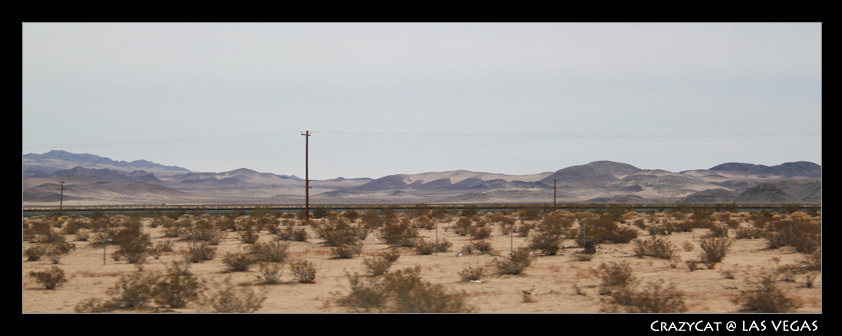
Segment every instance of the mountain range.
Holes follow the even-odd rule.
[[[821,204],[821,165],[809,162],[789,162],[774,166],[729,162],[711,168],[676,172],[654,169],[640,169],[628,164],[610,161],[596,161],[548,172],[525,175],[510,175],[462,170],[413,174],[398,174],[375,178],[311,180],[310,203],[315,204],[521,203],[551,203],[555,197],[559,203],[673,203],[677,202],[719,204],[724,203],[746,203],[755,204],[788,203]],[[185,168],[163,165],[143,160],[129,162],[113,160],[90,154],[77,154],[56,150],[41,154],[25,154],[22,160],[22,202],[24,206],[42,206],[57,205],[60,199],[67,205],[149,205],[172,204],[186,205],[259,204],[304,204],[304,180],[296,176],[265,173],[243,168],[221,173],[191,171]]]

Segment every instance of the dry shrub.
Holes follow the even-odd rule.
[[[259,310],[266,299],[265,293],[257,293],[252,289],[248,287],[238,286],[231,283],[230,277],[226,277],[222,282],[213,284],[209,290],[203,293],[201,303],[215,313],[253,313]]]
[[[391,304],[387,311],[397,313],[469,313],[476,310],[466,302],[467,294],[463,292],[452,293],[447,291],[444,286],[430,283],[421,279],[420,268],[416,268],[397,271],[386,274],[383,278],[383,289],[389,293],[389,300]]]
[[[477,267],[467,266],[460,271],[459,274],[461,281],[465,282],[476,281],[482,280],[485,274],[485,268],[481,267]]]
[[[382,281],[364,281],[358,274],[347,274],[350,286],[350,293],[346,296],[339,299],[341,305],[349,307],[358,312],[368,312],[374,309],[381,309],[385,304],[389,294],[385,289]]]
[[[740,305],[741,310],[752,312],[765,313],[785,313],[790,312],[802,306],[797,300],[787,295],[782,289],[777,286],[778,279],[776,278],[774,273],[764,273],[758,276],[759,280],[746,279],[746,281],[752,288],[747,290],[741,291],[740,295],[734,299],[734,303]]]
[[[183,260],[175,260],[168,265],[166,274],[160,277],[154,288],[155,297],[154,301],[158,304],[172,308],[180,308],[185,306],[190,302],[198,298],[205,285],[204,282],[189,271],[189,261]]]
[[[676,289],[675,285],[664,286],[664,280],[649,282],[644,289],[637,291],[631,286],[623,286],[611,292],[611,297],[614,303],[624,306],[629,313],[684,313],[687,309],[684,300],[684,293]]]
[[[201,242],[198,246],[194,247],[192,246],[187,250],[182,252],[188,259],[190,261],[194,263],[199,263],[204,261],[213,259],[215,255],[217,250],[217,246],[212,246],[205,242]]]
[[[765,235],[768,240],[770,248],[778,248],[784,246],[793,246],[798,252],[805,253],[811,253],[817,250],[821,244],[821,223],[815,223],[805,220],[786,220],[782,221],[774,221],[769,225],[771,230]]]
[[[252,265],[256,264],[259,260],[250,254],[238,252],[228,252],[223,256],[222,261],[226,266],[225,272],[244,272],[249,270]]]
[[[650,256],[662,259],[671,259],[677,255],[675,254],[676,248],[672,242],[666,239],[658,238],[652,239],[636,239],[632,241],[634,244],[634,252],[636,256]]]
[[[636,280],[630,265],[625,261],[623,262],[608,262],[600,264],[594,272],[602,281],[600,287],[600,294],[604,295],[608,295],[618,290],[622,290],[626,287],[631,286]]]
[[[532,254],[531,249],[527,248],[519,248],[501,260],[495,259],[493,261],[497,270],[497,273],[503,275],[507,274],[512,275],[518,275],[523,273],[526,268],[534,262],[535,258]]]
[[[352,224],[344,217],[337,217],[336,219],[332,219],[321,223],[315,226],[314,230],[317,236],[325,241],[328,246],[334,247],[358,244],[361,239],[363,231],[368,232],[361,227]]]
[[[405,247],[414,247],[419,237],[418,229],[413,225],[410,219],[406,218],[401,220],[389,219],[385,220],[379,231],[379,238],[387,244]]]
[[[375,277],[379,276],[384,275],[397,259],[398,258],[391,258],[383,254],[364,259],[364,264],[368,270],[368,274]]]
[[[292,272],[296,280],[300,283],[310,283],[314,281],[317,273],[317,269],[313,263],[309,261],[301,259],[296,259],[289,263],[291,272]]]
[[[107,307],[114,309],[139,309],[146,308],[149,303],[154,299],[155,293],[155,287],[158,281],[158,275],[152,274],[141,272],[122,274],[116,284],[105,292],[113,297]]]
[[[704,237],[700,239],[699,243],[701,250],[699,257],[701,262],[705,263],[707,267],[712,269],[715,264],[721,262],[725,257],[734,241],[728,238],[714,237]]]
[[[281,283],[280,279],[284,269],[284,263],[262,262],[259,265],[259,273],[257,276],[258,283],[263,284],[271,285]]]
[[[477,240],[469,242],[467,245],[466,243],[460,250],[460,253],[467,254],[472,254],[475,252],[485,254],[494,254],[495,252],[490,242],[486,240]]]
[[[24,251],[24,255],[27,261],[37,261],[41,259],[46,253],[47,249],[44,245],[34,245],[33,246],[27,247]]]
[[[288,253],[287,253],[290,243],[286,242],[282,243],[278,242],[257,242],[249,246],[250,253],[253,254],[257,262],[283,262],[287,257]]]
[[[44,271],[30,271],[29,276],[35,279],[36,282],[40,284],[46,289],[53,289],[58,286],[68,281],[65,276],[65,272],[60,268],[56,266],[51,266],[50,268]]]

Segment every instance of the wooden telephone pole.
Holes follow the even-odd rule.
[[[306,131],[300,135],[305,136],[305,225],[310,223],[309,222],[309,177],[308,173],[309,169],[309,162],[308,164],[309,158],[308,150],[309,144],[309,138],[312,134],[308,131]]]
[[[556,209],[556,189],[557,189],[556,185],[556,181],[554,178],[554,183],[553,187],[554,191],[554,203],[553,201],[554,207],[552,208]]]
[[[59,215],[61,216],[63,212],[63,191],[66,190],[63,186],[63,184],[66,182],[62,181],[59,181],[60,186],[57,190],[61,191],[60,192],[60,204]]]

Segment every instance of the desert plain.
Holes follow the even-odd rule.
[[[452,245],[445,251],[423,254],[415,248],[386,243],[374,229],[360,242],[361,249],[349,257],[339,257],[335,251],[316,231],[317,224],[327,225],[346,214],[332,212],[328,218],[315,218],[310,226],[290,214],[265,214],[263,229],[256,231],[258,243],[283,243],[287,248],[278,283],[262,284],[258,265],[253,265],[244,271],[231,271],[222,260],[225,254],[247,251],[250,243],[244,241],[241,229],[222,230],[213,245],[216,254],[211,259],[189,264],[189,271],[204,282],[207,288],[226,279],[236,288],[249,291],[264,299],[251,313],[276,314],[332,314],[389,312],[386,308],[361,309],[348,304],[346,299],[351,292],[350,275],[359,275],[363,280],[376,281],[377,276],[371,275],[365,261],[387,252],[400,253],[387,272],[416,268],[424,280],[450,293],[459,293],[472,314],[542,314],[623,313],[633,311],[602,292],[601,265],[610,263],[628,265],[633,273],[635,290],[642,291],[651,283],[658,282],[674,288],[673,297],[683,303],[682,313],[752,313],[738,301],[742,294],[757,287],[761,274],[773,274],[775,288],[796,303],[791,313],[822,313],[822,279],[819,253],[818,266],[813,253],[800,252],[793,246],[772,246],[766,237],[740,237],[739,229],[758,227],[756,214],[747,212],[718,212],[711,215],[708,224],[719,226],[728,223],[727,235],[732,244],[722,261],[708,266],[700,262],[702,238],[716,234],[711,228],[699,227],[682,232],[662,231],[653,237],[650,231],[653,223],[662,224],[691,220],[691,213],[681,220],[666,212],[641,213],[632,211],[624,214],[617,226],[636,231],[638,240],[665,239],[671,243],[673,256],[669,259],[639,254],[634,241],[622,243],[599,242],[594,254],[586,254],[572,235],[560,240],[558,251],[550,256],[534,249],[532,262],[519,274],[499,274],[495,265],[516,250],[528,247],[541,229],[523,233],[517,229],[523,225],[538,227],[546,213],[528,220],[520,213],[479,212],[471,217],[470,223],[488,228],[491,235],[480,239],[457,229],[463,214],[452,212],[432,219],[433,226],[417,227],[418,241],[447,242]],[[113,256],[116,246],[95,244],[90,237],[86,241],[62,229],[71,222],[91,223],[86,216],[36,216],[23,218],[22,252],[33,246],[47,246],[42,236],[31,229],[47,222],[51,232],[76,247],[57,258],[22,259],[21,313],[26,314],[70,314],[84,312],[79,304],[95,298],[106,301],[113,297],[112,289],[120,278],[133,273],[164,274],[171,263],[181,260],[197,239],[188,230],[175,235],[163,224],[232,221],[238,224],[260,222],[251,215],[232,216],[201,214],[185,214],[167,219],[159,215],[108,215],[110,225],[129,222],[139,223],[154,245],[169,240],[172,248],[135,264]],[[152,302],[141,308],[108,310],[109,314],[202,314],[216,311],[197,297],[183,307],[171,308]],[[46,271],[52,267],[61,268],[67,281],[48,290],[32,276],[32,272]],[[308,282],[298,282],[288,264],[293,260],[307,260],[316,268],[315,278]],[[306,230],[305,240],[279,240],[277,235],[267,228],[271,225]],[[770,222],[797,219],[821,225],[820,213],[771,214]],[[461,275],[465,269],[484,269],[481,278],[468,281]],[[480,252],[464,248],[479,240],[487,242],[492,249]],[[416,223],[417,218],[408,212],[400,212],[394,220]],[[579,218],[575,212],[560,211],[556,214],[568,218]],[[362,225],[362,219],[352,217],[351,225]],[[507,216],[512,224],[495,221]],[[573,220],[572,230],[579,226],[579,221]]]

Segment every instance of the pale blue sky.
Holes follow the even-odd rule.
[[[509,174],[533,174],[601,160],[624,162],[642,168],[676,171],[707,168],[729,161],[771,165],[794,161],[821,162],[822,24],[814,23],[22,23],[22,153],[43,153],[53,149],[94,154],[124,161],[143,159],[193,170],[219,172],[242,168],[281,174],[304,176],[304,130],[310,130],[310,178],[367,177],[461,169]]]

